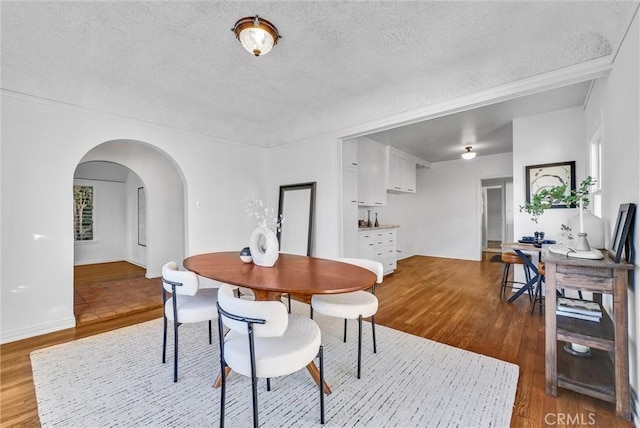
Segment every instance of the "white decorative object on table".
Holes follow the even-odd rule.
[[[262,201],[255,198],[249,201],[249,205],[247,211],[251,216],[255,217],[258,223],[258,227],[252,233],[250,237],[249,244],[250,253],[254,264],[264,267],[273,267],[279,256],[279,242],[275,230],[280,231],[283,220],[282,216],[276,216],[274,208],[266,207]]]
[[[605,232],[604,221],[590,212],[587,208],[583,213],[583,229],[584,233],[587,233],[589,243],[591,248],[600,249],[605,249]],[[568,227],[575,231],[578,230],[579,220],[580,215],[577,215],[568,220]]]
[[[250,237],[249,246],[254,264],[265,267],[273,267],[279,256],[279,244],[275,232],[266,226],[260,226],[254,230]]]

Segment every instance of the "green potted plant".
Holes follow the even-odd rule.
[[[589,194],[589,190],[596,182],[590,175],[583,180],[578,188],[567,192],[567,185],[561,185],[546,189],[543,189],[532,196],[531,201],[520,207],[520,211],[528,213],[531,217],[531,220],[537,223],[539,216],[543,214],[545,210],[559,204],[564,204],[568,207],[578,207],[582,208],[578,215],[569,220],[568,225],[563,224],[561,227],[561,234],[569,240],[569,244],[573,237],[572,230],[578,230],[578,240],[575,244],[575,248],[581,251],[585,251],[589,249],[589,244],[585,242],[587,234],[589,235],[589,240],[594,248],[604,248],[604,224],[602,220],[594,215],[586,209],[590,203]],[[576,226],[579,220],[580,226]],[[589,233],[583,234],[583,230]],[[569,246],[574,247],[574,243]]]
[[[531,216],[531,220],[537,223],[539,216],[543,214],[545,210],[551,208],[553,205],[564,204],[568,207],[577,207],[582,200],[583,209],[586,209],[589,203],[589,188],[596,183],[590,175],[581,182],[579,188],[567,192],[567,185],[561,185],[550,188],[543,189],[533,195],[530,201],[520,206],[520,212],[526,212]]]

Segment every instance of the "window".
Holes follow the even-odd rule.
[[[590,168],[589,175],[595,180],[595,184],[592,188],[592,213],[599,217],[602,217],[602,140],[600,127],[598,127],[591,140],[590,145]]]
[[[75,241],[84,241],[93,240],[93,186],[82,186],[74,185],[74,229]]]

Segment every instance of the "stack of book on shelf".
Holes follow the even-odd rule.
[[[599,304],[591,301],[562,297],[558,297],[557,302],[556,314],[562,316],[570,317],[585,320],[599,322],[602,317],[602,311]]]

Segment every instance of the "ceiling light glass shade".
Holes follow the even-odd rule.
[[[465,147],[466,151],[461,155],[463,159],[468,160],[473,159],[476,155],[476,153],[475,152],[471,152],[471,146],[469,146]]]
[[[236,22],[233,30],[237,38],[245,49],[252,54],[256,56],[264,55],[269,52],[278,41],[280,36],[276,27],[267,20],[260,18],[256,15],[255,17],[248,17],[242,18]]]

